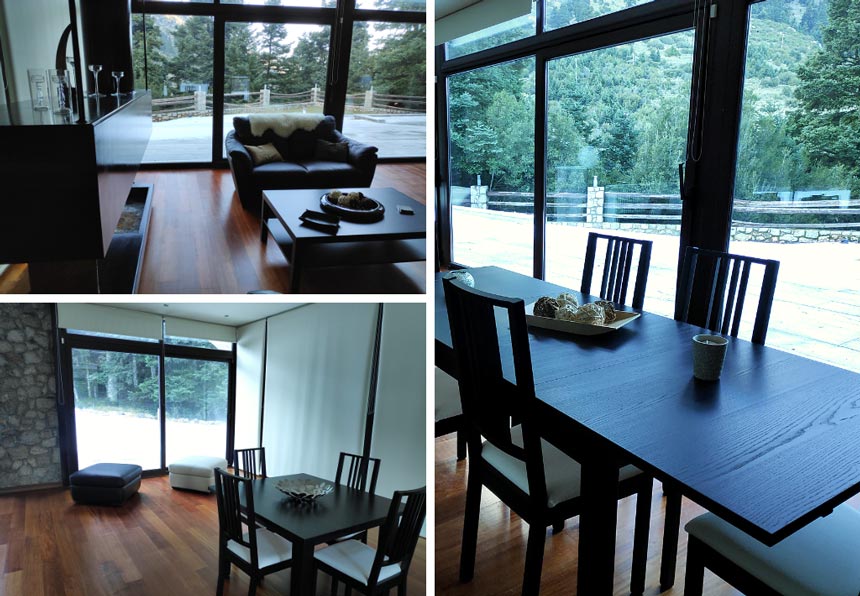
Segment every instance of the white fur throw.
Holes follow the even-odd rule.
[[[285,138],[289,137],[295,130],[300,129],[310,131],[314,130],[325,117],[323,114],[300,114],[249,114],[249,121],[252,134],[257,137],[262,136],[269,128],[279,136]]]

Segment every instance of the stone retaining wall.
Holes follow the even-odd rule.
[[[61,476],[54,357],[52,346],[51,306],[46,304],[0,304],[0,489],[61,482]]]
[[[860,230],[822,230],[795,228],[732,226],[732,240],[791,244],[795,243],[840,242],[860,243]],[[567,222],[561,225],[568,225],[574,227],[585,227],[594,229],[636,232],[647,234],[669,235],[680,236],[680,225],[674,224],[614,223],[601,223]]]

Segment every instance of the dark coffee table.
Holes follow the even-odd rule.
[[[336,234],[303,225],[299,217],[308,209],[321,212],[320,197],[331,189],[264,190],[261,223],[261,242],[266,243],[270,234],[291,264],[291,292],[298,292],[302,269],[309,267],[364,265],[426,260],[426,210],[424,205],[391,188],[356,189],[341,189],[345,192],[360,191],[384,205],[386,214],[380,221],[372,223],[355,223],[342,220]],[[405,205],[412,208],[414,215],[405,215],[398,212],[397,205]]]

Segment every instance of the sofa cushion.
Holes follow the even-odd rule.
[[[260,189],[299,188],[307,188],[310,186],[305,185],[308,173],[306,168],[301,164],[290,162],[273,162],[255,167],[252,174],[253,179]]]
[[[347,162],[349,155],[349,146],[347,142],[339,142],[335,143],[327,141],[323,139],[317,139],[314,156],[317,160],[337,162]]]
[[[261,146],[247,145],[246,148],[251,155],[253,162],[255,166],[273,162],[280,162],[284,161],[282,156],[272,143],[260,145]]]
[[[362,172],[349,163],[328,161],[319,161],[307,160],[299,163],[306,169],[306,184],[303,188],[331,188],[334,182],[338,187],[363,186],[362,181]]]
[[[70,484],[76,486],[87,486],[111,488],[122,488],[141,476],[142,469],[139,465],[116,463],[97,463],[69,475]]]

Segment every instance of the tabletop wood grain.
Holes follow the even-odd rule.
[[[702,329],[645,312],[641,318],[607,335],[588,337],[531,329],[530,338],[536,391],[547,438],[576,457],[584,439],[591,449],[596,439],[608,458],[631,461],[661,480],[677,483],[688,497],[766,543],[773,544],[860,491],[860,375],[771,348],[732,338],[720,382],[706,383],[692,377],[691,338]],[[559,293],[559,286],[492,267],[471,270],[479,289],[532,301],[542,295]],[[437,278],[436,319],[436,364],[454,374],[444,301]]]

